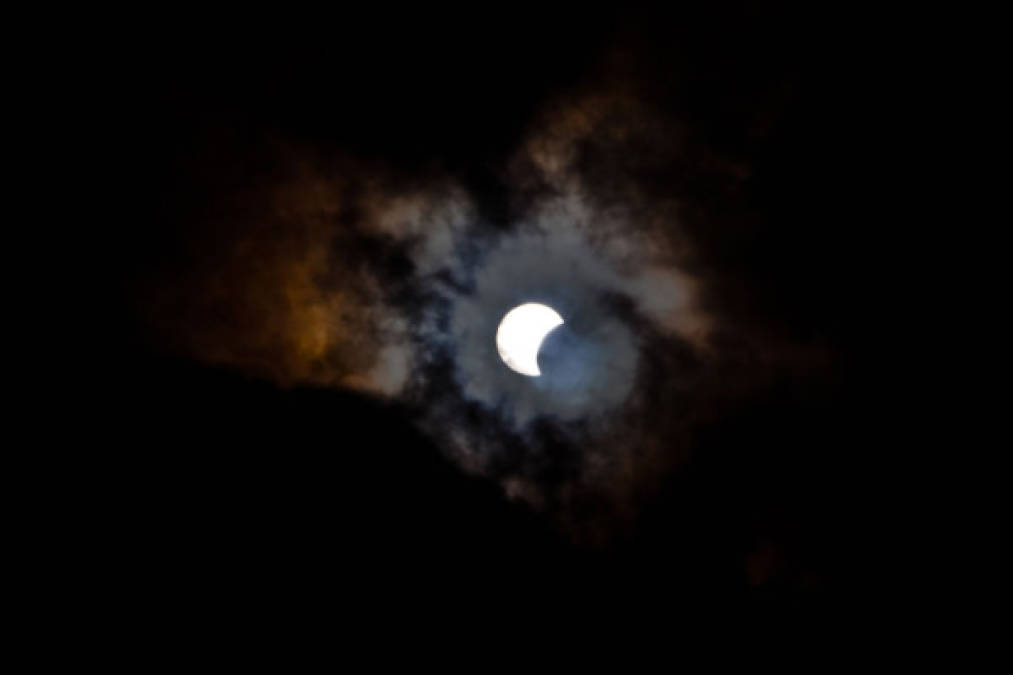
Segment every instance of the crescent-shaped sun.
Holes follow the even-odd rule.
[[[510,310],[502,319],[497,330],[496,341],[498,352],[505,364],[514,371],[527,376],[535,377],[541,375],[537,359],[542,342],[549,333],[564,322],[558,313],[550,307],[537,303],[525,303]]]

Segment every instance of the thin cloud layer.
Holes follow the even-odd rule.
[[[463,470],[499,481],[507,495],[552,512],[575,531],[582,529],[574,514],[590,508],[622,518],[685,453],[690,428],[711,413],[723,387],[718,374],[732,360],[711,340],[720,317],[704,307],[707,280],[698,274],[700,259],[681,223],[679,196],[654,179],[657,169],[678,161],[685,132],[677,121],[663,119],[631,96],[589,96],[549,108],[500,175],[511,200],[512,223],[492,224],[483,213],[483,195],[471,193],[450,174],[419,180],[350,161],[318,158],[286,145],[271,160],[284,169],[251,182],[206,210],[189,247],[194,254],[185,276],[157,288],[149,305],[153,326],[176,349],[207,363],[229,367],[288,386],[312,385],[353,388],[404,403]],[[567,323],[547,338],[540,355],[543,377],[527,378],[508,369],[496,353],[495,330],[504,313],[523,302],[542,302],[558,310]],[[594,518],[595,528],[605,527],[610,518]],[[742,371],[740,382],[763,377]]]

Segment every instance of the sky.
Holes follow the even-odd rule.
[[[143,530],[143,544],[178,561],[202,558],[227,570],[252,557],[290,570],[305,560],[311,577],[354,578],[377,593],[429,594],[435,578],[446,594],[534,598],[624,608],[653,597],[733,607],[821,603],[847,584],[850,558],[847,514],[858,507],[847,487],[858,444],[862,397],[853,366],[863,331],[854,256],[864,243],[848,196],[860,181],[861,160],[852,152],[846,54],[824,39],[820,19],[788,6],[737,4],[725,9],[603,10],[599,13],[416,13],[395,19],[367,9],[311,25],[191,23],[128,43],[129,63],[113,45],[96,90],[117,103],[96,129],[110,163],[105,182],[117,191],[102,225],[121,307],[124,433],[112,463],[130,485],[131,514],[107,534]],[[567,321],[542,346],[539,379],[507,369],[496,353],[495,328],[508,309],[525,302],[547,303]],[[199,567],[186,572],[197,590],[207,581]]]

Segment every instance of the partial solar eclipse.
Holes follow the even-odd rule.
[[[549,333],[564,322],[558,313],[548,306],[536,303],[526,303],[511,309],[502,319],[497,330],[496,342],[499,355],[507,366],[516,372],[528,376],[535,377],[541,375],[537,360],[538,354],[543,341]]]

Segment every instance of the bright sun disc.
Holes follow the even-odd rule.
[[[513,370],[521,374],[534,377],[541,375],[537,361],[538,353],[545,336],[564,322],[558,313],[548,306],[536,303],[527,303],[518,306],[508,312],[501,321],[497,330],[496,341],[498,352],[505,364]]]

